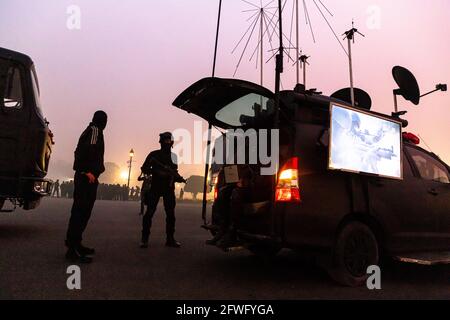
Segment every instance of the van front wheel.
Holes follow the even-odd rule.
[[[334,250],[333,265],[329,272],[332,278],[343,285],[354,287],[364,285],[368,277],[367,268],[372,265],[378,265],[379,261],[379,247],[376,237],[368,226],[359,222],[351,222],[342,228],[337,238]]]

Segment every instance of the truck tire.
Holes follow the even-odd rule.
[[[346,286],[356,287],[364,285],[368,277],[367,268],[372,265],[378,265],[379,261],[379,247],[378,242],[374,234],[368,226],[359,222],[350,222],[342,228],[337,238],[333,254],[333,264],[329,270],[330,276],[336,281]]]

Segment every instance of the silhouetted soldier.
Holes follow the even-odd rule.
[[[98,177],[105,171],[104,162],[104,143],[103,132],[107,123],[107,116],[105,112],[101,111],[96,111],[92,121],[80,137],[75,153],[75,157],[73,169],[75,170],[73,196],[74,200],[67,232],[66,245],[68,249],[65,257],[69,260],[75,262],[89,263],[93,259],[87,256],[95,254],[95,249],[82,246],[82,235],[88,223],[96,198],[98,183]]]
[[[185,182],[184,178],[179,175],[176,157],[171,151],[174,142],[172,134],[169,132],[161,133],[159,141],[162,149],[151,152],[147,157],[141,169],[143,174],[152,176],[150,189],[146,198],[147,210],[143,218],[143,225],[141,243],[141,248],[147,248],[153,216],[156,210],[160,197],[163,197],[164,206],[166,214],[166,246],[178,248],[181,244],[174,239],[175,225],[175,207],[176,203],[175,190],[175,182]]]
[[[60,196],[60,183],[58,178],[55,183],[54,183],[52,196],[56,196],[58,199]]]

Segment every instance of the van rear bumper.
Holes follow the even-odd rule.
[[[38,177],[10,177],[0,176],[0,198],[21,199],[34,198],[47,196],[51,195],[51,193],[53,182],[52,180]]]

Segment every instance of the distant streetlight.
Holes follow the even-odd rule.
[[[127,184],[127,188],[129,189],[130,183],[131,172],[132,166],[132,160],[134,156],[134,151],[132,148],[129,153],[130,158],[128,162],[129,166],[128,180]]]

